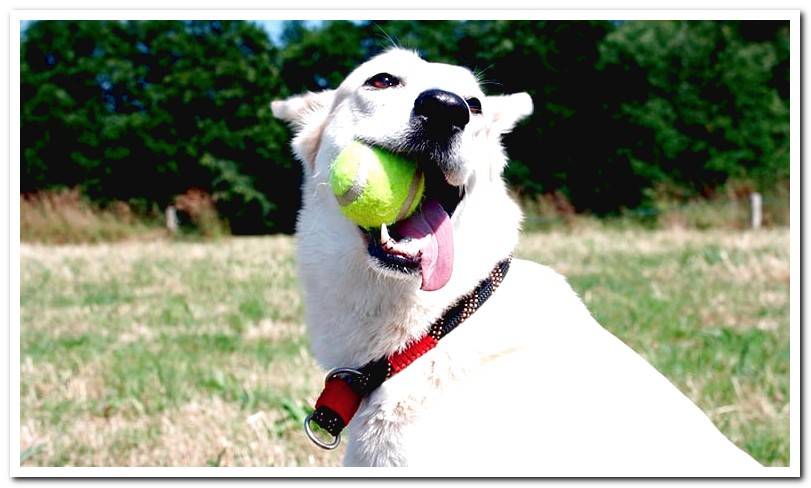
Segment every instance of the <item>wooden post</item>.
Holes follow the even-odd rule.
[[[751,211],[751,229],[760,229],[762,222],[762,197],[760,193],[756,192],[752,192],[750,195]]]
[[[178,228],[178,223],[176,209],[173,205],[166,206],[165,213],[166,227],[172,235],[177,232]]]

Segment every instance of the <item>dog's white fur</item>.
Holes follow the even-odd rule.
[[[362,64],[335,90],[307,94],[271,104],[274,115],[295,125],[294,152],[304,165],[303,202],[297,225],[298,265],[305,296],[305,312],[313,353],[323,368],[356,367],[401,349],[424,332],[446,307],[473,288],[517,243],[522,214],[510,197],[501,176],[506,160],[499,138],[533,110],[529,95],[484,96],[474,76],[464,68],[424,61],[410,51],[392,49]],[[423,466],[449,468],[448,473],[465,474],[459,467],[513,467],[499,474],[597,475],[602,474],[747,474],[760,465],[724,437],[704,414],[655,369],[596,322],[562,276],[541,264],[515,259],[503,285],[479,311],[430,351],[366,398],[348,428],[348,444],[344,463],[353,466]],[[444,173],[451,184],[464,186],[467,194],[453,215],[455,251],[453,273],[447,285],[436,291],[420,291],[420,279],[383,270],[372,261],[357,227],[342,215],[328,184],[329,165],[342,147],[358,137],[396,148],[418,94],[431,87],[482,100],[482,115],[472,115]],[[402,77],[403,86],[382,90],[364,88],[364,81],[382,71]]]

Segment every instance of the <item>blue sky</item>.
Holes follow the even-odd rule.
[[[278,42],[280,38],[283,28],[283,21],[279,20],[266,20],[262,21],[255,21],[259,24],[266,30],[274,42]]]
[[[256,22],[262,26],[268,33],[274,42],[278,42],[282,33],[284,20],[258,20],[254,22]],[[324,21],[316,20],[309,20],[304,23],[309,26],[315,26],[320,25]]]

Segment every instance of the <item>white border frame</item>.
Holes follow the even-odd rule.
[[[350,20],[377,19],[530,19],[571,20],[614,19],[637,20],[675,19],[694,20],[789,20],[790,27],[790,269],[796,270],[800,255],[800,160],[801,156],[800,107],[800,10],[794,10],[447,10],[295,10],[140,10],[18,10],[10,12],[9,23],[10,81],[9,85],[10,225],[9,267],[10,275],[10,355],[10,476],[15,477],[341,477],[459,476],[436,469],[394,468],[378,468],[202,467],[36,467],[20,466],[19,388],[20,384],[20,266],[19,209],[20,159],[20,20],[178,19],[313,20],[346,19]],[[766,468],[760,476],[773,477],[796,477],[800,475],[800,299],[800,276],[795,271],[790,278],[790,467]],[[502,474],[480,466],[465,470],[464,476],[492,476],[527,477],[536,476],[531,468]],[[706,473],[671,473],[642,471],[638,476],[706,476]],[[583,473],[559,473],[560,476],[589,476]],[[613,473],[599,473],[603,476]]]

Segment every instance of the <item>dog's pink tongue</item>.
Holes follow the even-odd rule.
[[[421,254],[422,290],[433,291],[442,288],[449,280],[452,272],[454,255],[453,232],[452,224],[448,215],[440,204],[434,200],[425,200],[422,205],[420,210],[407,219],[397,223],[393,228],[403,237],[408,237],[421,241]]]

